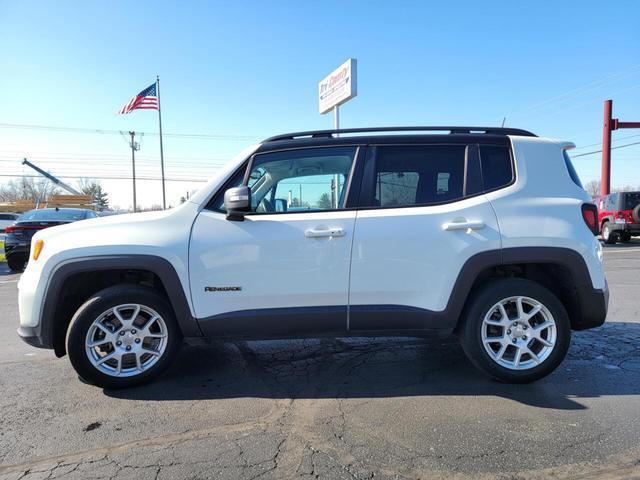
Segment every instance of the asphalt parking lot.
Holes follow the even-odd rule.
[[[640,478],[640,242],[605,248],[606,267],[611,293],[608,321],[601,329],[575,333],[568,358],[555,373],[538,383],[522,386],[501,384],[484,378],[468,363],[456,342],[447,340],[397,339],[351,339],[233,343],[199,347],[185,347],[171,370],[159,382],[132,390],[106,391],[80,383],[66,358],[56,359],[52,352],[35,349],[21,342],[14,333],[18,322],[16,277],[0,262],[0,479],[89,478],[346,478],[591,478]]]

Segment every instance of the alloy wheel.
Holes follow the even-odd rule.
[[[536,367],[545,361],[553,351],[557,338],[557,330],[555,321],[549,310],[540,302],[532,298],[524,296],[504,298],[492,306],[483,319],[481,330],[482,343],[489,357],[500,366],[513,370],[526,370]]]
[[[162,356],[167,346],[168,330],[165,322],[157,312],[147,306],[136,304],[122,304],[109,309],[95,319],[88,330],[85,341],[85,347],[86,353],[92,365],[102,373],[115,377],[129,377],[138,375],[150,369]]]

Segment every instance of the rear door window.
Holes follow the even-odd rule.
[[[467,145],[393,145],[395,146],[378,146],[375,164],[373,198],[368,202],[370,206],[393,207],[420,205],[429,205],[455,201],[464,197],[466,155]]]

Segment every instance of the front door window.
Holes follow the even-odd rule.
[[[261,154],[255,156],[249,176],[252,193],[252,213],[262,213],[340,210],[344,207],[351,171],[357,147],[328,147]]]

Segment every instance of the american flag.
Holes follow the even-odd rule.
[[[118,114],[123,115],[127,114],[136,109],[152,109],[159,110],[156,88],[156,83],[153,83],[152,85],[145,89],[135,96],[119,110]]]

